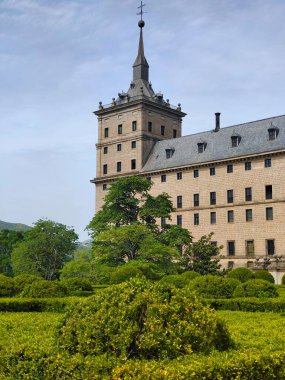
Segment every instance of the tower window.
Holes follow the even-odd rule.
[[[148,132],[152,132],[152,122],[148,122]]]
[[[173,138],[177,138],[177,131],[175,128],[173,131]]]
[[[212,224],[216,224],[216,212],[211,212],[210,215],[210,223]]]
[[[166,182],[166,175],[161,175],[161,182]]]
[[[104,147],[103,151],[105,155],[106,154],[108,153],[108,147]]]
[[[108,166],[109,165],[105,164],[103,166],[103,174],[107,174],[108,170]]]
[[[117,144],[117,151],[121,151],[122,149],[122,144]]]
[[[273,208],[271,207],[267,207],[266,210],[266,220],[273,220]]]
[[[182,180],[182,172],[177,172],[177,180]]]
[[[177,208],[182,208],[182,196],[180,195],[178,196],[177,197]]]
[[[266,241],[266,247],[267,255],[270,255],[271,256],[275,254],[275,243],[274,239],[269,239],[267,240]]]
[[[216,173],[215,167],[210,167],[210,176],[214,176]]]
[[[133,132],[137,130],[137,121],[133,121],[132,124],[132,130]]]
[[[265,168],[267,168],[272,166],[271,159],[272,158],[269,158],[264,160],[264,164]]]
[[[272,199],[272,193],[273,195],[272,190],[272,185],[266,185],[265,188],[265,198],[268,199]]]
[[[230,256],[234,256],[235,254],[235,241],[228,241],[228,255]]]
[[[234,197],[233,190],[227,190],[227,203],[233,203],[234,201]]]
[[[131,170],[135,170],[136,168],[136,159],[132,159],[131,162]]]
[[[109,130],[110,129],[106,128],[104,130],[104,136],[106,139],[109,135]]]
[[[193,199],[194,207],[198,207],[199,205],[199,194],[197,193],[195,194],[193,194]]]
[[[196,168],[193,172],[193,176],[194,178],[198,178],[199,176],[199,170],[197,169]]]
[[[117,162],[117,172],[121,172],[122,168],[122,163],[121,162]]]
[[[227,167],[227,173],[232,173],[233,171],[233,165],[232,164],[228,164]]]
[[[161,135],[165,135],[165,126],[161,126]]]
[[[215,205],[216,203],[216,192],[210,192],[210,205]]]
[[[177,215],[177,224],[178,226],[182,226],[182,215]]]
[[[233,210],[229,210],[227,214],[228,218],[227,216],[228,222],[229,223],[233,223],[234,221],[234,212]]]
[[[194,213],[194,225],[199,225],[199,213]]]
[[[122,124],[121,124],[119,125],[118,126],[118,134],[122,134]]]
[[[248,222],[252,221],[253,217],[252,216],[252,209],[246,209],[246,221]]]
[[[252,201],[252,188],[250,187],[246,188],[245,189],[245,201]]]
[[[131,144],[131,148],[134,149],[136,148],[136,141],[132,141]]]
[[[246,171],[251,170],[252,166],[251,168],[251,161],[246,161],[245,164],[245,169]]]

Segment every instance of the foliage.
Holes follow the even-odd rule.
[[[75,278],[67,278],[60,281],[60,285],[64,287],[63,288],[67,290],[68,295],[92,294],[93,290],[92,284],[91,283],[88,279],[84,278],[79,278],[73,277]],[[86,292],[90,292],[91,293],[86,293]]]
[[[162,271],[161,267],[157,264],[144,261],[140,260],[132,260],[132,261],[124,265],[128,265],[128,267],[135,268],[139,269],[142,273],[147,279],[155,281],[158,280],[163,277],[165,273]]]
[[[25,233],[24,239],[12,252],[12,264],[14,275],[25,273],[39,275],[47,280],[51,280],[58,277],[60,269],[62,269],[63,265],[72,258],[72,254],[75,248],[78,237],[74,230],[62,224],[47,220],[39,220],[30,230]]]
[[[0,273],[10,276],[12,275],[11,254],[14,245],[23,240],[24,236],[24,232],[20,231],[14,231],[6,229],[4,230],[0,230]]]
[[[194,271],[189,271],[189,270],[184,272],[180,275],[184,278],[190,281],[197,277],[201,276],[202,275]]]
[[[249,280],[254,278],[253,272],[247,268],[238,268],[231,270],[227,275],[227,277],[236,279],[243,283]]]
[[[29,274],[20,274],[22,275],[15,276],[13,280],[14,280],[14,284],[15,290],[16,293],[20,293],[24,288],[25,286],[33,283],[34,282],[42,279],[41,277]]]
[[[129,280],[134,277],[142,277],[143,275],[142,271],[136,267],[132,267],[127,264],[125,264],[125,265],[117,267],[113,273],[111,275],[110,283],[113,284],[118,284]]]
[[[207,304],[216,310],[229,310],[234,311],[255,312],[264,312],[285,313],[285,300],[278,298],[233,298],[231,299],[222,299],[206,300]]]
[[[60,271],[61,273],[60,277],[61,279],[77,277],[78,278],[87,278],[93,282],[94,278],[92,262],[92,256],[90,252],[89,252],[85,249],[79,248],[81,249],[76,249],[73,260],[67,262]]]
[[[101,355],[105,353],[125,359],[133,357],[146,358],[172,358],[194,352],[207,352],[215,347],[222,350],[228,348],[231,342],[229,335],[225,326],[216,316],[214,312],[201,304],[194,296],[189,297],[189,293],[169,287],[165,287],[140,279],[135,278],[128,282],[113,286],[93,297],[89,298],[88,304],[79,305],[69,311],[63,320],[58,339],[61,349],[73,354],[94,355]]]
[[[281,283],[283,284],[281,285],[285,285],[285,273],[282,277]]]
[[[67,292],[66,288],[62,285],[57,280],[53,281],[49,281],[42,279],[38,281],[37,281],[25,286],[21,294],[20,295],[21,297],[40,298],[58,297],[62,297],[66,296]]]
[[[205,275],[206,276],[201,276],[194,279],[189,283],[188,289],[193,290],[200,296],[204,298],[231,298],[236,288],[240,283],[238,280],[228,278],[224,278],[219,276]]]
[[[171,247],[184,251],[187,249],[192,242],[192,236],[188,230],[177,225],[166,225],[158,235],[159,240],[164,244]]]
[[[14,283],[13,279],[0,274],[0,297],[5,297],[13,295],[14,291]]]
[[[266,270],[258,270],[253,273],[255,279],[261,279],[269,282],[274,284],[275,283],[274,278],[272,274]]]
[[[233,297],[255,297],[259,298],[268,297],[278,297],[278,292],[275,286],[267,281],[263,280],[256,279],[252,279],[238,285],[234,292]]]
[[[79,302],[80,298],[78,297],[74,298],[70,297],[62,298],[41,298],[37,299],[17,298],[14,297],[10,298],[0,298],[0,312],[59,312],[63,313],[67,307],[74,303]]]

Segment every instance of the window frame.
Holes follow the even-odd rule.
[[[137,130],[137,121],[135,120],[133,121],[132,122],[132,132],[138,131]]]
[[[210,205],[216,205],[217,201],[216,192],[214,191],[215,192],[210,192]]]

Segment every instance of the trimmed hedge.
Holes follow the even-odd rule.
[[[89,279],[84,278],[72,277],[74,278],[69,277],[71,278],[67,278],[60,281],[60,285],[64,287],[67,291],[68,295],[81,296],[79,295],[85,296],[92,295],[93,293],[93,288],[91,283]]]
[[[5,275],[0,274],[0,297],[5,297],[13,295],[15,290],[14,287],[14,282],[12,278],[4,276]]]
[[[254,272],[254,277],[255,279],[259,279],[267,281],[274,284],[275,282],[274,278],[272,274],[266,270],[256,270],[258,271]]]
[[[263,280],[254,279],[245,282],[238,285],[234,292],[233,296],[234,298],[245,297],[256,297],[260,298],[275,297],[279,297],[278,292],[275,286],[267,281]]]
[[[237,268],[232,270],[227,274],[228,279],[229,278],[233,278],[238,280],[242,283],[254,278],[254,275],[252,271],[247,268]]]
[[[25,286],[23,291],[22,291],[20,295],[21,297],[34,298],[42,298],[59,297],[63,297],[67,295],[67,289],[56,280],[54,281],[49,281],[42,279]]]
[[[285,274],[284,274],[281,281],[282,285],[285,285]]]
[[[194,279],[189,283],[188,288],[191,291],[195,291],[200,297],[205,298],[231,298],[235,290],[240,283],[238,280],[231,278],[225,278],[217,276],[209,275],[204,275]]]
[[[205,300],[203,301],[216,310],[225,310],[238,311],[259,312],[266,312],[285,313],[285,299],[277,298],[266,299],[254,298],[237,298],[235,299],[219,299]]]
[[[35,275],[29,274],[20,274],[22,275],[15,276],[13,280],[14,280],[15,292],[18,293],[22,292],[25,287],[26,286],[31,284],[36,281],[39,281],[44,280],[40,277]]]
[[[65,312],[66,307],[68,307],[82,301],[82,299],[77,297],[69,297],[67,298],[49,298],[34,299],[12,298],[6,298],[0,299],[0,312]]]

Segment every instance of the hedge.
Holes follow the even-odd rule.
[[[60,312],[64,312],[67,307],[81,301],[82,299],[78,297],[69,297],[67,298],[49,298],[34,299],[12,298],[6,298],[0,299],[0,312]]]
[[[270,312],[281,313],[285,312],[285,299],[279,298],[264,299],[256,298],[237,298],[233,299],[219,299],[205,300],[203,301],[216,310],[246,311],[251,312]]]

